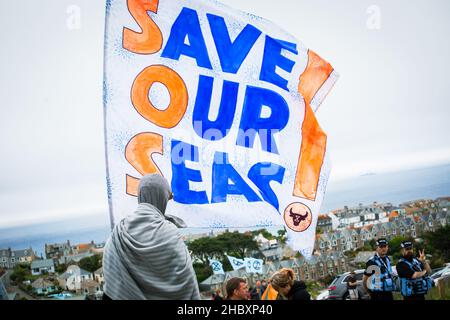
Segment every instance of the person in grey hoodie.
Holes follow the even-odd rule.
[[[185,227],[184,222],[179,218],[165,214],[168,201],[172,198],[172,192],[166,179],[159,174],[145,175],[140,181],[138,195],[138,208],[116,224],[105,246],[103,261],[103,266],[105,282],[104,288],[105,300],[200,300],[198,285],[189,252],[181,237],[178,227]]]

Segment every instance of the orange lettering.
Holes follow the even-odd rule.
[[[123,48],[138,54],[152,54],[158,52],[162,46],[163,40],[161,31],[154,21],[148,16],[147,11],[157,13],[159,0],[128,0],[127,3],[129,11],[143,32],[136,32],[128,28],[124,27],[123,32]]]
[[[153,153],[163,154],[163,138],[160,134],[145,132],[147,133],[141,133],[133,137],[128,143],[126,147],[125,156],[128,162],[142,175],[156,173],[162,174],[152,158]],[[126,177],[126,193],[133,196],[137,196],[138,192],[139,179],[127,174]]]
[[[302,127],[302,143],[301,148],[294,186],[293,195],[299,197],[315,201],[320,173],[325,155],[327,136],[320,127],[310,105],[312,99],[328,78],[333,70],[330,64],[325,61],[312,51],[308,50],[308,66],[300,77],[299,90],[305,101],[305,116]]]
[[[165,128],[173,128],[180,122],[186,112],[188,101],[188,95],[186,86],[182,78],[174,71],[166,66],[158,65],[154,65],[144,69],[136,78],[133,84],[131,95],[132,102],[135,108],[144,118],[158,126]],[[159,82],[166,86],[170,95],[170,103],[166,110],[160,110],[154,107],[150,101],[148,95],[150,89],[154,82]]]

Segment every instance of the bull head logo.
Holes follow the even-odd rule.
[[[288,227],[292,230],[297,232],[301,232],[307,229],[311,225],[312,219],[311,215],[311,211],[304,203],[294,202],[287,206],[284,212],[284,219]]]
[[[306,214],[303,215],[299,214],[293,212],[292,207],[290,210],[290,218],[291,216],[294,224],[294,226],[299,226],[300,222],[305,221],[308,216],[309,215],[307,211]]]

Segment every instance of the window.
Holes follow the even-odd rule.
[[[325,246],[324,242],[320,242],[320,248],[324,248]]]
[[[333,240],[333,246],[336,246],[337,245],[337,241],[335,240]]]
[[[11,263],[14,263],[15,262],[15,258],[11,258]]]
[[[355,277],[357,281],[361,281],[363,278],[363,274],[365,273],[357,273],[355,276]]]
[[[401,228],[401,233],[404,233],[405,231],[405,229],[403,228]]]
[[[357,242],[358,241],[357,236],[354,236],[353,239],[353,241]]]

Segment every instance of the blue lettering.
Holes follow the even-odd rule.
[[[279,203],[278,199],[276,195],[273,191],[270,185],[270,181],[275,181],[281,184],[284,178],[285,168],[279,165],[271,163],[266,162],[264,163],[258,163],[253,166],[249,171],[248,176],[253,183],[257,186],[264,200],[270,204],[278,211],[279,209]]]
[[[248,23],[237,37],[234,42],[231,41],[228,30],[223,17],[218,16],[211,14],[207,14],[207,16],[212,34],[221,64],[222,69],[224,72],[236,74],[245,59],[253,46],[261,34],[261,31]]]
[[[226,202],[228,194],[233,195],[243,195],[250,202],[262,201],[258,195],[253,191],[228,161],[228,156],[226,153],[216,152],[212,170],[212,203]],[[234,184],[229,184],[228,182],[229,178]]]
[[[184,55],[195,59],[199,67],[203,67],[208,69],[212,69],[211,63],[208,56],[208,53],[204,38],[201,31],[199,19],[196,11],[195,10],[184,7],[172,26],[170,35],[166,45],[161,55],[163,57],[175,60],[179,60],[180,56]],[[187,36],[189,40],[189,45],[184,43]]]
[[[193,113],[193,126],[196,133],[202,138],[210,140],[219,140],[226,136],[228,130],[231,128],[236,108],[239,85],[240,84],[224,80],[223,85],[222,96],[218,115],[215,121],[210,121],[208,118],[211,106],[211,102],[214,78],[200,75],[197,95]],[[217,136],[211,135],[205,135],[205,131],[216,129],[220,131]]]
[[[185,204],[205,204],[209,202],[205,191],[193,191],[189,189],[189,181],[198,182],[202,182],[202,179],[200,171],[187,168],[185,162],[186,161],[190,161],[199,162],[198,147],[176,140],[172,140],[171,146],[172,148],[171,156],[172,168],[172,178],[171,185],[174,198],[174,201]]]
[[[263,151],[279,154],[273,135],[284,128],[287,124],[289,119],[289,108],[286,101],[282,96],[275,92],[267,89],[250,86],[248,86],[246,91],[242,114],[241,121],[236,144],[242,146],[249,148],[253,147],[256,134],[259,135]],[[262,118],[261,114],[263,106],[269,107],[271,111],[270,117]]]
[[[287,91],[288,91],[287,84],[288,86],[288,81],[276,73],[276,66],[290,73],[295,65],[295,62],[281,55],[283,49],[287,50],[295,54],[299,54],[296,48],[296,44],[280,40],[274,39],[266,35],[266,37],[263,60],[260,75],[260,80],[268,82],[273,84]]]

